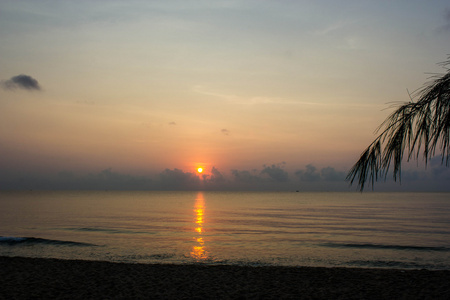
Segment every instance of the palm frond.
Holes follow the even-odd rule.
[[[413,94],[417,101],[411,101],[401,105],[380,125],[376,131],[378,135],[375,139],[363,153],[347,175],[347,179],[352,184],[357,178],[359,189],[363,190],[367,181],[371,182],[372,188],[380,176],[386,179],[392,164],[394,181],[401,180],[401,165],[405,152],[409,160],[413,158],[418,160],[421,152],[426,165],[435,154],[438,148],[442,157],[442,163],[449,164],[450,144],[450,69],[445,66],[450,65],[450,60],[440,64],[447,69],[447,73],[440,76],[435,76],[424,87]]]

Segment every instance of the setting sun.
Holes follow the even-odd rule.
[[[200,173],[204,172],[203,171],[203,169],[204,168],[201,167],[197,168],[197,172]]]

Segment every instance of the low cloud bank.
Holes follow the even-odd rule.
[[[345,180],[346,172],[337,170],[331,166],[320,168],[310,164],[291,173],[285,170],[286,163],[263,165],[261,169],[243,170],[234,169],[227,173],[222,172],[214,167],[202,174],[184,171],[180,169],[165,169],[156,175],[140,176],[120,173],[108,168],[99,172],[80,175],[70,171],[63,171],[51,176],[39,174],[14,175],[5,171],[0,171],[0,190],[7,190],[109,190],[228,190],[293,191],[357,191],[357,186],[351,186]],[[450,177],[450,168],[441,165],[439,160],[431,160],[427,169],[409,170],[402,171],[402,183],[395,183],[387,177],[387,182],[380,182],[376,183],[374,191],[450,191],[448,184]]]
[[[314,165],[308,164],[305,169],[296,171],[295,174],[301,181],[311,182],[324,181],[344,181],[346,177],[346,173],[344,172],[337,171],[332,167],[327,167],[323,168],[319,171]]]

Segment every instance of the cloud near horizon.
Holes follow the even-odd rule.
[[[313,182],[320,181],[344,181],[346,177],[346,173],[337,171],[333,167],[327,166],[329,167],[322,168],[319,172],[314,165],[308,164],[304,170],[299,170],[294,173],[301,181]]]
[[[1,82],[2,89],[9,90],[21,89],[26,90],[41,90],[41,88],[37,80],[33,78],[34,77],[28,75],[20,74],[21,75],[14,76],[7,80]]]
[[[14,175],[4,171],[0,172],[0,184],[1,190],[134,190],[217,190],[292,191],[298,190],[305,191],[348,191],[357,190],[345,181],[346,172],[338,171],[329,166],[319,169],[310,163],[303,169],[293,172],[294,177],[289,177],[289,172],[284,170],[285,162],[277,165],[263,165],[262,170],[255,169],[251,170],[230,170],[228,176],[213,166],[206,174],[198,174],[191,172],[186,172],[180,169],[166,169],[155,175],[140,176],[115,172],[110,167],[97,173],[79,174],[69,171],[62,171],[54,175],[30,174],[26,175],[20,174]],[[450,191],[447,183],[450,177],[450,168],[441,165],[437,159],[431,161],[428,170],[403,170],[402,175],[402,182],[395,183],[389,178],[384,182],[379,182],[374,190],[385,191],[411,191],[429,190],[430,183],[434,191]]]
[[[282,166],[286,164],[283,162],[282,164],[277,166],[278,165],[265,166],[264,164],[264,168],[261,172],[261,174],[266,174],[272,179],[278,182],[285,182],[289,181],[288,174],[285,170],[282,169]]]
[[[189,189],[196,189],[200,182],[200,178],[193,173],[189,172],[185,172],[176,168],[172,170],[170,169],[166,169],[159,174],[158,178],[159,184],[159,188],[164,189],[174,189],[178,190]]]

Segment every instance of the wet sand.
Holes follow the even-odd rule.
[[[0,257],[0,299],[177,299],[450,299],[450,270],[438,271],[346,268],[278,267],[209,266],[199,265],[167,265],[133,264],[92,261],[45,259],[12,257]]]

